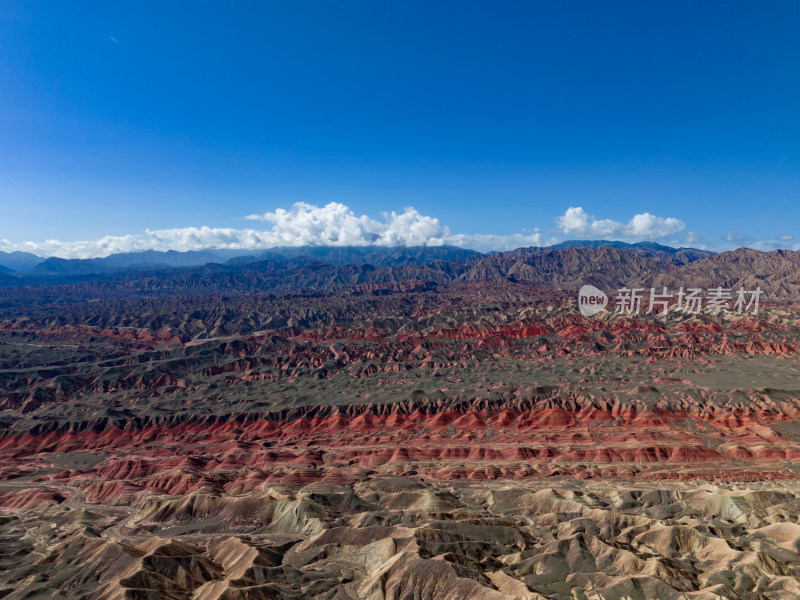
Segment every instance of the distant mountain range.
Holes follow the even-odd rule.
[[[17,277],[22,285],[34,280],[88,276],[128,271],[148,271],[175,268],[187,268],[216,264],[238,267],[249,265],[253,267],[266,261],[283,262],[301,259],[337,266],[366,264],[381,268],[423,264],[437,261],[466,260],[482,256],[479,252],[450,246],[404,247],[318,247],[295,247],[275,248],[255,253],[245,250],[207,250],[180,252],[171,250],[166,252],[150,250],[141,252],[116,254],[101,258],[83,259],[43,258],[27,252],[0,252],[0,272]],[[641,256],[661,259],[676,264],[685,264],[713,255],[709,251],[687,248],[673,248],[649,242],[632,244],[612,241],[582,241],[572,240],[551,247],[558,249],[581,247],[586,248],[615,248]]]
[[[144,252],[114,254],[103,258],[82,259],[42,258],[29,253],[19,252],[10,253],[0,252],[0,272],[14,275],[25,280],[95,275],[126,271],[145,271],[157,269],[196,267],[211,264],[243,265],[260,263],[266,261],[287,261],[300,258],[311,259],[330,265],[367,264],[384,267],[418,264],[440,260],[464,259],[481,254],[476,251],[447,246],[435,247],[306,247],[275,248],[253,254],[248,250],[209,250],[180,252],[171,250],[166,252],[149,250]]]
[[[361,247],[332,247],[324,246],[314,247],[297,247],[275,248],[254,256],[241,257],[230,260],[228,264],[239,264],[259,262],[265,260],[284,260],[308,257],[320,262],[334,266],[368,264],[381,268],[420,264],[444,260],[464,260],[482,255],[477,251],[450,246],[386,247],[367,246]]]
[[[109,273],[114,271],[201,266],[210,263],[222,263],[247,252],[240,250],[207,250],[180,252],[171,250],[166,252],[148,250],[143,252],[114,254],[104,258],[82,259],[65,259],[54,257],[39,260],[39,262],[28,270],[22,272],[22,276],[37,277],[52,277]],[[0,255],[0,265],[4,257]]]
[[[677,287],[683,285],[761,288],[774,297],[800,298],[800,252],[781,250],[766,252],[744,249],[716,254],[692,248],[675,248],[646,242],[635,244],[606,241],[571,241],[550,247],[520,248],[512,251],[486,254],[454,247],[319,247],[275,248],[255,254],[241,255],[240,251],[146,252],[114,255],[99,259],[69,260],[49,257],[25,272],[0,267],[0,306],[80,302],[89,299],[118,299],[187,295],[315,292],[324,293],[344,289],[403,289],[417,285],[452,285],[504,279],[547,289],[574,290],[587,283],[610,291],[622,286]],[[31,259],[23,253],[12,254],[17,266]],[[21,290],[12,294],[11,287]]]
[[[573,291],[588,283],[610,292],[624,286],[650,288],[707,287],[762,288],[767,299],[800,300],[800,252],[781,250],[767,252],[745,249],[715,254],[693,249],[678,249],[652,244],[630,244],[572,241],[558,247],[535,247],[488,254],[450,247],[382,248],[283,248],[195,266],[168,266],[168,260],[180,264],[207,259],[208,255],[177,253],[143,253],[83,261],[49,259],[27,272],[0,272],[0,312],[15,312],[31,307],[103,301],[209,295],[370,293],[380,294],[501,280],[521,283],[542,290]]]
[[[714,253],[709,251],[691,248],[675,248],[651,242],[640,242],[632,244],[618,241],[598,240],[587,241],[581,240],[570,240],[550,247],[558,249],[578,247],[591,248],[614,248],[624,250],[647,258],[657,258],[678,264],[687,264],[713,255]]]
[[[13,271],[26,271],[34,267],[45,259],[34,254],[20,251],[8,252],[0,251],[0,267],[5,267],[5,269]]]

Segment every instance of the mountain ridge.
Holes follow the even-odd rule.
[[[271,261],[288,263],[292,260],[312,260],[336,266],[368,264],[384,268],[422,264],[445,260],[477,260],[482,257],[503,254],[508,252],[483,253],[473,250],[444,245],[444,246],[387,247],[373,246],[321,246],[275,247],[254,254],[247,250],[216,249],[179,252],[174,250],[162,251],[149,250],[138,252],[113,254],[103,258],[71,259],[56,257],[42,258],[29,253],[0,253],[0,266],[10,269],[20,276],[22,285],[40,279],[55,279],[70,277],[97,276],[116,272],[161,270],[175,268],[194,268],[212,264],[234,267]],[[609,247],[645,257],[662,259],[675,264],[685,264],[714,254],[706,251],[688,248],[677,249],[647,242],[632,244],[604,241],[573,241],[549,247],[538,247],[539,251],[580,247],[595,249]]]

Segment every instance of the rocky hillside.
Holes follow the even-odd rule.
[[[501,254],[385,266],[327,264],[308,256],[273,257],[195,268],[108,274],[86,280],[4,288],[0,300],[0,598],[224,600],[457,598],[466,600],[789,599],[800,595],[800,472],[800,304],[791,297],[797,253],[737,251],[682,264],[617,248],[524,249]],[[585,282],[609,289],[636,282],[641,285],[756,284],[787,297],[765,298],[757,314],[685,312],[673,302],[664,314],[580,316],[574,290]]]

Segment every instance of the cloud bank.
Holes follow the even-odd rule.
[[[734,250],[738,248],[745,247],[766,252],[781,249],[786,249],[795,251],[800,250],[800,243],[798,243],[793,235],[780,235],[773,239],[760,239],[746,235],[732,232],[729,232],[720,238],[720,243],[716,246],[721,250]]]
[[[594,238],[620,240],[654,240],[673,235],[685,229],[685,223],[676,218],[666,218],[658,217],[647,212],[635,215],[628,223],[624,223],[607,219],[597,219],[589,214],[581,207],[569,207],[563,216],[557,218],[560,233],[569,236],[584,238]]]
[[[272,246],[302,246],[306,245],[357,246],[369,245],[392,246],[442,245],[450,235],[450,230],[441,224],[438,219],[422,215],[414,208],[407,208],[401,213],[384,213],[384,221],[377,221],[365,215],[357,215],[344,204],[332,202],[322,207],[301,203],[294,204],[291,210],[279,209],[259,215],[249,215],[246,219],[265,221],[272,224],[272,230],[264,233],[273,241]]]
[[[141,234],[106,236],[96,240],[80,241],[49,240],[42,242],[13,243],[6,239],[0,239],[0,251],[22,250],[42,256],[56,256],[64,258],[84,258],[103,257],[111,254],[152,250],[174,250],[181,251],[211,249],[257,250],[281,246],[434,246],[449,245],[480,250],[506,250],[527,246],[546,246],[560,241],[556,236],[545,237],[538,228],[509,235],[454,233],[437,218],[423,215],[411,207],[383,214],[380,220],[357,214],[345,204],[333,202],[321,207],[305,203],[296,203],[290,208],[245,217],[250,221],[264,224],[263,228],[244,228],[192,227],[146,231]],[[684,223],[676,218],[664,218],[645,213],[635,215],[626,223],[592,217],[581,207],[572,207],[555,220],[559,228],[552,233],[570,237],[616,239],[632,241],[660,239],[685,229]]]

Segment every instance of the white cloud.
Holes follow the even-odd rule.
[[[357,215],[346,205],[333,202],[320,208],[306,203],[295,203],[291,210],[279,209],[259,215],[249,215],[246,219],[266,221],[273,224],[271,234],[275,241],[272,245],[288,246],[321,245],[359,246],[364,245],[398,246],[441,245],[443,239],[450,235],[449,228],[441,225],[438,219],[422,215],[414,208],[407,208],[401,213],[383,213],[384,221],[377,221],[365,215]]]
[[[436,218],[423,215],[413,208],[407,208],[400,212],[384,213],[382,221],[357,214],[344,204],[330,203],[322,207],[297,202],[289,209],[279,209],[259,215],[249,215],[245,219],[267,223],[271,226],[264,230],[253,228],[242,229],[206,227],[192,227],[158,230],[147,230],[142,234],[104,237],[96,240],[74,241],[49,240],[42,242],[13,243],[5,239],[0,240],[0,251],[22,250],[42,256],[56,256],[64,258],[82,258],[103,257],[111,254],[149,250],[171,250],[185,251],[212,248],[254,250],[282,246],[328,245],[333,246],[430,246],[449,245],[480,250],[505,250],[524,246],[547,245],[557,240],[545,240],[539,232],[508,235],[480,235],[454,234]]]
[[[730,232],[720,238],[723,243],[716,246],[713,250],[720,251],[729,251],[744,247],[766,252],[781,249],[786,249],[795,251],[800,250],[800,243],[794,242],[794,237],[790,235],[783,235],[773,239],[759,239],[751,236]]]
[[[735,234],[729,231],[723,238],[724,241],[731,243],[735,242],[739,243],[752,238],[747,238],[740,234]]]
[[[556,238],[545,239],[540,233],[535,233],[531,234],[518,234],[504,235],[482,234],[455,234],[445,239],[445,243],[449,245],[481,251],[502,251],[511,250],[522,247],[541,246],[548,246],[559,242]]]
[[[616,239],[640,241],[660,239],[672,235],[685,229],[685,225],[681,220],[671,217],[664,218],[647,213],[635,214],[627,224],[609,219],[599,219],[589,214],[581,207],[570,207],[564,214],[556,219],[560,233],[567,236],[585,238]]]
[[[546,237],[538,227],[528,227],[509,235],[453,233],[435,217],[427,216],[410,207],[400,212],[387,212],[379,219],[356,213],[344,204],[333,202],[321,207],[299,202],[288,208],[246,217],[250,222],[262,224],[263,229],[256,226],[249,228],[190,227],[158,230],[147,230],[143,233],[118,236],[106,236],[96,240],[74,241],[49,240],[42,242],[13,243],[0,238],[0,251],[23,250],[42,256],[56,256],[66,258],[87,258],[107,256],[111,254],[149,250],[171,250],[184,251],[214,248],[242,250],[257,250],[280,246],[326,245],[335,246],[429,246],[450,245],[483,251],[511,249],[530,246],[546,246],[560,241],[555,237]],[[575,238],[604,238],[633,240],[660,239],[685,229],[684,223],[677,219],[657,217],[648,213],[637,214],[627,223],[592,217],[582,207],[572,207],[557,219],[560,234]]]
[[[704,237],[695,232],[691,231],[687,233],[682,241],[682,243],[688,246],[699,248],[704,248],[705,241]]]

